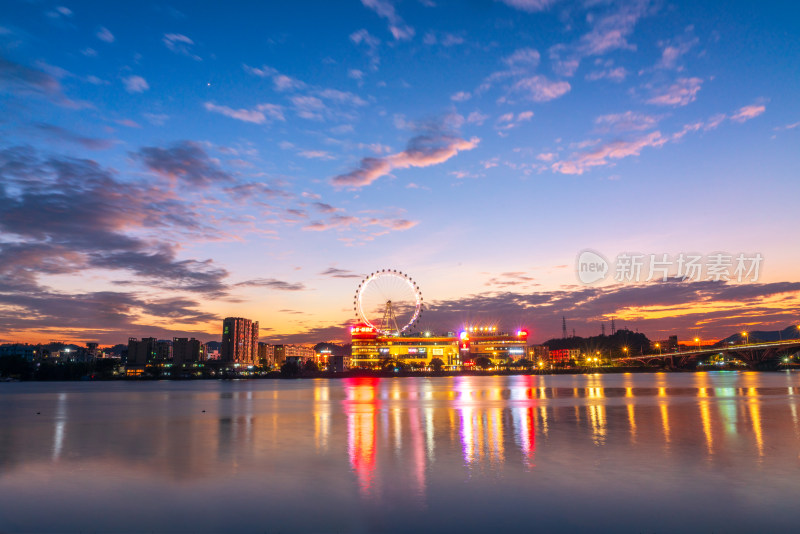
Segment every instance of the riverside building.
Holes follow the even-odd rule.
[[[398,335],[387,335],[380,332],[370,325],[361,323],[351,326],[352,355],[351,368],[372,368],[381,367],[391,360],[403,363],[426,367],[435,358],[440,358],[445,368],[453,370],[474,365],[477,358],[486,357],[495,365],[506,364],[525,357],[527,353],[527,331],[519,330],[513,333],[498,331],[497,326],[466,327],[457,334],[452,332],[442,335],[427,332]]]
[[[254,365],[258,363],[258,349],[259,323],[246,318],[232,317],[224,318],[223,325],[223,330],[221,350],[221,361],[226,364],[237,364]]]

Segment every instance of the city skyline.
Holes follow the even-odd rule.
[[[796,323],[800,310],[799,251],[792,236],[797,210],[800,119],[796,57],[800,42],[795,26],[779,5],[729,4],[725,11],[689,2],[573,2],[550,0],[455,2],[366,0],[280,5],[231,4],[110,5],[94,2],[11,2],[0,16],[0,92],[5,106],[0,125],[0,342],[96,341],[114,345],[132,336],[220,338],[223,317],[245,317],[259,322],[262,342],[349,341],[348,326],[355,321],[350,302],[362,277],[385,267],[409,272],[425,295],[426,310],[419,328],[447,332],[468,324],[498,324],[510,330],[524,325],[534,343],[561,336],[563,315],[578,335],[597,335],[611,321],[659,340],[668,337],[718,339],[744,329],[779,330]],[[576,258],[588,248],[612,260],[626,254],[679,255],[761,255],[761,269],[756,280],[613,280],[583,285],[576,275]]]

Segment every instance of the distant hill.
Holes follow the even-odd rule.
[[[556,338],[548,340],[544,343],[550,350],[567,349],[577,349],[589,353],[600,351],[607,355],[611,354],[618,355],[623,353],[623,346],[628,348],[628,353],[632,355],[649,353],[651,349],[651,343],[645,334],[634,332],[626,329],[616,330],[614,335],[604,336],[580,337]]]
[[[770,331],[747,331],[746,341],[750,343],[757,342],[770,342],[800,338],[800,331],[796,325],[792,325],[782,330]],[[719,341],[713,346],[724,346],[731,343],[738,344],[742,343],[746,340],[741,331]]]

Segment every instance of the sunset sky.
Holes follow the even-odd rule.
[[[445,332],[472,323],[528,328],[533,343],[561,335],[561,316],[578,335],[599,335],[602,321],[645,332],[653,340],[668,336],[718,338],[743,329],[776,329],[800,322],[800,223],[800,19],[789,2],[707,2],[567,0],[365,0],[302,2],[63,2],[6,0],[0,13],[0,341],[98,340],[107,345],[142,336],[219,339],[224,316],[241,316],[260,321],[262,341],[307,342],[347,339],[354,293],[362,276],[383,268],[403,270],[419,284],[427,304],[421,327]],[[613,260],[622,254],[762,255],[758,279],[736,280],[614,280],[614,269],[604,281],[584,286],[576,275],[576,257],[587,248]]]

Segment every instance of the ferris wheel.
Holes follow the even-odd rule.
[[[422,312],[422,297],[420,289],[410,276],[397,270],[384,269],[372,273],[362,280],[357,289],[354,300],[354,309],[359,320],[385,335],[398,335],[406,330],[416,322]]]

